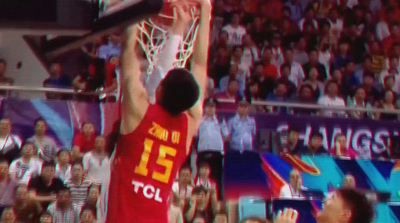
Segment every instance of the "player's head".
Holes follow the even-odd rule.
[[[157,103],[163,107],[166,111],[175,116],[191,108],[197,101],[199,97],[200,92],[199,87],[197,82],[191,73],[187,69],[181,68],[170,70],[164,79],[160,84],[157,94]]]
[[[373,210],[372,206],[367,199],[365,195],[353,189],[347,188],[342,188],[337,190],[334,195],[325,202],[324,209],[318,213],[316,218],[318,223],[371,223],[373,216]]]

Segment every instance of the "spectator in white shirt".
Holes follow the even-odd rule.
[[[54,139],[46,135],[47,126],[47,122],[44,119],[40,118],[36,120],[35,120],[34,124],[35,128],[35,134],[27,140],[33,143],[37,149],[39,157],[45,161],[51,161],[55,160],[58,150],[59,150],[56,143]]]
[[[250,34],[246,34],[243,38],[243,49],[242,62],[243,66],[247,67],[248,70],[254,63],[255,62],[259,60],[259,54],[258,49],[254,42]]]
[[[295,62],[294,63],[294,59],[293,50],[289,48],[285,50],[284,55],[286,63],[290,65],[291,69],[291,74],[290,72],[289,80],[293,82],[297,87],[300,86],[301,83],[305,77],[305,75],[302,67],[299,63]]]
[[[0,153],[5,156],[5,157],[10,163],[19,156],[20,152],[21,144],[21,140],[17,135],[11,134],[12,124],[10,119],[8,118],[2,118],[0,121]]]
[[[247,33],[246,29],[242,26],[240,24],[240,19],[241,21],[240,14],[236,13],[233,13],[231,17],[231,23],[223,27],[222,30],[227,32],[229,35],[228,44],[232,46],[241,45],[242,45],[243,42],[242,41],[243,36]]]
[[[57,155],[57,160],[55,176],[62,180],[64,182],[70,179],[71,177],[71,166],[69,163],[71,159],[70,154],[71,153],[67,150],[60,150]]]
[[[304,197],[301,192],[302,183],[302,179],[300,171],[296,169],[294,169],[290,172],[289,179],[289,184],[284,185],[282,188],[281,188],[279,197],[282,198],[304,198]]]
[[[318,30],[318,23],[316,19],[315,18],[315,10],[312,6],[308,6],[305,11],[305,16],[300,21],[299,19],[298,25],[300,30],[303,31],[304,29],[304,25],[306,21],[308,21],[312,22],[313,25],[316,30]]]
[[[271,50],[272,50],[273,58],[271,61],[271,63],[275,65],[279,68],[285,61],[283,55],[282,46],[281,48],[282,42],[281,36],[279,33],[275,33],[273,36]],[[262,55],[264,55],[264,52],[270,47],[264,47],[262,51]]]
[[[105,149],[105,136],[97,136],[95,140],[95,144],[93,150],[85,154],[83,158],[83,163],[84,169],[87,173],[87,178],[93,182],[94,184],[101,185],[110,179],[110,160],[108,155]]]
[[[172,186],[172,189],[174,197],[174,204],[179,207],[183,208],[186,203],[190,198],[191,197],[193,188],[192,183],[192,169],[188,166],[183,166],[179,174],[178,181],[174,182]]]
[[[10,176],[15,179],[19,181],[19,183],[28,184],[31,177],[33,177],[37,176],[40,172],[42,163],[41,161],[34,158],[33,157],[34,146],[32,143],[26,142],[22,148],[22,157],[12,162],[10,166]]]
[[[339,87],[336,81],[329,81],[326,83],[325,90],[325,95],[320,97],[318,100],[318,104],[327,107],[345,107],[346,105],[344,99],[338,96],[339,91]],[[346,112],[338,110],[321,109],[323,110],[320,111],[320,115],[328,117],[338,117],[336,116],[343,117],[347,117],[347,116]]]

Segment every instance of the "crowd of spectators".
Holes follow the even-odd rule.
[[[11,120],[3,117],[0,121],[0,142],[1,146],[0,167],[0,207],[2,211],[1,222],[40,223],[64,222],[69,223],[95,223],[97,218],[98,202],[103,185],[110,177],[110,160],[105,137],[95,134],[93,123],[84,123],[80,132],[75,134],[72,144],[72,150],[64,148],[57,143],[55,139],[46,134],[47,124],[44,119],[37,119],[33,125],[34,135],[23,142],[20,137],[11,133],[12,125]]]

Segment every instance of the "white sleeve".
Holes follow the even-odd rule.
[[[83,158],[82,163],[83,163],[83,167],[85,171],[89,169],[90,167],[89,158],[88,153],[86,153]]]
[[[147,91],[150,103],[155,103],[155,98],[156,90],[159,84],[167,74],[169,70],[173,69],[173,65],[176,59],[176,56],[178,52],[178,47],[182,40],[182,36],[178,35],[170,35],[167,40],[164,48],[161,52],[156,55],[155,63],[155,67],[153,71],[150,75],[148,80],[145,86]]]
[[[17,171],[17,166],[16,162],[18,162],[18,160],[14,161],[13,161],[10,166],[9,170],[9,174],[15,175],[15,174]]]

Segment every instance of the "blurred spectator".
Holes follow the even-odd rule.
[[[74,223],[79,223],[79,217],[80,211],[77,205],[73,204],[71,200],[71,193],[69,189],[65,187],[63,187],[58,191],[57,196],[57,201],[48,206],[48,211],[53,217],[53,222]]]
[[[334,46],[329,42],[329,38],[325,38],[322,38],[319,44],[318,53],[318,60],[325,68],[325,72],[327,75],[328,78],[330,75],[330,71],[331,65],[334,59],[334,54],[333,56],[332,50]]]
[[[267,101],[284,102],[289,100],[290,96],[288,92],[288,88],[286,84],[284,82],[280,81],[276,84],[276,87],[273,93],[270,93],[267,98]],[[275,113],[288,113],[288,107],[274,106],[268,106],[267,108],[270,112]]]
[[[300,132],[299,129],[298,129],[294,127],[289,127],[288,132],[286,145],[284,145],[283,150],[284,153],[297,154],[300,150],[302,146],[301,145],[299,141],[299,136]]]
[[[310,75],[310,71],[313,67],[314,68],[318,71],[319,77],[318,75],[318,80],[323,81],[327,80],[328,76],[326,72],[326,70],[325,66],[321,63],[319,61],[319,54],[318,50],[311,50],[309,54],[309,62],[303,65],[303,67],[306,79],[309,79]]]
[[[82,207],[82,211],[84,209],[88,209],[97,210],[97,206],[100,194],[100,188],[96,186],[91,186],[88,191],[88,195],[86,200],[85,203],[86,204]]]
[[[282,39],[280,34],[278,33],[274,33],[273,35],[271,47],[273,58],[273,64],[279,67],[285,62],[283,54],[282,45]],[[264,55],[264,50],[263,48],[262,55]]]
[[[316,17],[319,19],[327,18],[329,14],[330,10],[334,8],[336,3],[335,4],[335,0],[321,0],[321,1],[314,3],[313,6],[316,12]]]
[[[271,0],[269,1],[259,2],[262,3],[261,10],[262,15],[266,17],[266,19],[279,20],[282,16],[282,10],[284,6],[281,0]]]
[[[303,83],[306,84],[312,87],[312,94],[315,100],[317,100],[323,93],[324,84],[320,81],[320,74],[317,68],[316,67],[312,67],[309,71],[308,78],[308,80]]]
[[[3,117],[0,121],[0,145],[1,149],[0,152],[8,161],[10,163],[20,155],[20,150],[22,142],[21,141],[20,137],[11,133],[12,127],[11,119]]]
[[[340,97],[338,95],[339,91],[337,82],[332,81],[330,81],[326,83],[325,91],[325,95],[321,96],[318,100],[318,104],[323,106],[330,107],[344,107],[346,106],[344,100]],[[332,117],[337,116],[345,117],[346,115],[347,114],[343,111],[335,110],[323,109],[319,111],[322,116]]]
[[[359,87],[354,90],[354,93],[352,97],[349,96],[347,99],[347,107],[356,108],[365,108],[370,109],[371,107],[370,103],[367,101],[367,97],[366,92],[363,87]],[[350,117],[358,119],[363,119],[371,116],[372,115],[367,112],[357,111],[349,111],[348,113]]]
[[[377,107],[377,108],[381,108],[386,110],[389,111],[393,111],[397,109],[396,104],[396,96],[394,92],[390,90],[386,90],[384,93],[384,96],[380,102],[378,102]],[[377,119],[384,120],[393,121],[397,121],[398,119],[398,114],[390,113],[377,113],[376,115]]]
[[[260,91],[258,82],[252,81],[250,82],[249,82],[246,88],[245,95],[246,100],[252,103],[255,101],[261,101],[265,99],[260,97]],[[263,111],[263,110],[261,106],[256,106],[257,111]]]
[[[313,93],[313,88],[311,85],[307,84],[302,84],[304,85],[301,85],[297,96],[294,101],[298,103],[307,104],[316,104],[317,100],[314,96]],[[293,110],[294,114],[307,115],[311,115],[315,113],[316,112],[315,109],[297,108],[293,108]]]
[[[182,209],[172,204],[171,203],[168,214],[169,217],[168,222],[171,223],[184,223],[184,219],[182,211]]]
[[[63,150],[65,149],[58,151],[57,157],[57,161],[56,168],[55,177],[59,178],[60,179],[64,182],[70,179],[71,177],[71,165],[69,164],[71,159],[70,158],[70,152],[67,150]]]
[[[253,140],[256,134],[256,126],[255,119],[249,116],[249,103],[246,101],[238,101],[237,114],[228,121],[228,129],[229,133],[230,149],[238,151],[253,151]]]
[[[71,193],[71,197],[72,203],[74,203],[78,208],[82,208],[84,206],[88,193],[89,189],[92,185],[92,181],[85,179],[84,175],[84,171],[83,167],[81,163],[74,163],[72,167],[72,174],[71,178],[65,181],[65,186],[69,188]]]
[[[290,19],[295,22],[299,22],[303,17],[303,8],[300,0],[288,0],[290,1],[286,2],[285,7],[288,7],[290,9],[290,13],[291,13]]]
[[[374,73],[380,73],[384,70],[386,69],[386,56],[384,52],[383,51],[382,47],[379,42],[375,41],[371,43],[370,44],[370,53],[372,57],[371,71]]]
[[[222,92],[216,93],[214,96],[215,99],[223,99],[235,101],[236,100],[239,98],[239,81],[236,79],[229,79],[228,84],[227,90]],[[218,105],[218,109],[225,109],[232,110],[236,110],[237,106],[236,104],[232,103],[221,102],[219,101]]]
[[[353,61],[353,57],[349,52],[350,46],[348,41],[346,40],[341,40],[343,41],[339,42],[338,51],[337,55],[335,57],[334,65],[336,69],[341,69],[349,62]]]
[[[375,78],[373,74],[364,74],[363,78],[363,82],[361,86],[364,90],[366,94],[366,102],[373,103],[380,97],[380,91],[378,90],[380,86],[379,85],[375,80]]]
[[[311,23],[314,27],[315,30],[318,30],[318,23],[316,19],[315,18],[315,9],[310,5],[305,9],[305,13],[304,17],[299,20],[298,24],[299,28],[301,31],[305,30],[305,24],[307,23]]]
[[[290,65],[286,63],[281,66],[281,76],[276,81],[276,83],[281,83],[285,85],[287,89],[286,94],[285,96],[290,97],[297,91],[297,87],[295,83],[290,79],[291,71],[291,67]],[[277,88],[277,86],[275,86],[275,91]]]
[[[318,132],[315,132],[311,134],[310,138],[309,145],[305,147],[301,150],[299,154],[304,154],[316,156],[314,155],[327,155],[329,154],[326,148],[324,148],[323,143],[323,136],[322,134]]]
[[[299,40],[295,43],[293,51],[293,60],[301,65],[303,65],[309,62],[309,57],[307,51],[306,53],[307,48],[307,44],[305,38],[299,38]],[[303,66],[304,72],[305,70]],[[318,62],[318,57],[317,60]]]
[[[376,25],[376,36],[379,41],[381,41],[390,36],[389,26],[384,16],[380,15],[379,16],[379,21]]]
[[[400,94],[400,75],[399,62],[399,58],[397,57],[391,57],[389,61],[389,68],[385,70],[383,70],[380,74],[380,83],[383,83],[386,76],[393,76],[394,78],[395,84],[394,82],[393,90],[398,94]]]
[[[7,64],[6,60],[0,58],[0,86],[2,85],[9,86],[14,85],[14,80],[12,78],[5,76],[7,65]],[[6,90],[0,90],[0,96],[9,96],[10,92]]]
[[[96,135],[95,134],[95,129],[93,124],[89,122],[85,122],[83,123],[82,123],[80,132],[75,135],[74,137],[72,151],[72,160],[76,161],[82,158],[84,154],[92,150],[94,147]]]
[[[191,185],[192,181],[191,177],[192,173],[190,166],[183,166],[180,171],[179,176],[177,181],[173,183],[172,188],[173,194],[175,198],[175,205],[179,206],[179,207],[183,208],[186,203],[190,198],[192,195],[193,186]]]
[[[55,177],[55,164],[52,162],[44,162],[42,168],[41,175],[32,178],[29,182],[28,187],[31,201],[32,200],[40,203],[45,210],[50,203],[56,200],[56,195],[64,186],[63,182],[59,179]]]
[[[392,23],[394,24],[390,25],[390,36],[385,37],[382,41],[384,51],[387,53],[389,53],[392,46],[396,43],[400,43],[400,29],[398,24],[396,23]]]
[[[270,78],[274,80],[277,79],[279,73],[277,68],[276,61],[274,61],[273,54],[273,52],[271,48],[264,48],[264,50],[262,60],[264,68],[263,69],[263,73],[264,73],[263,77],[268,78]],[[252,72],[257,72],[258,66],[262,63],[257,63],[255,64],[254,65],[254,71]],[[257,76],[255,75],[253,74],[253,76]]]
[[[58,151],[59,149],[55,141],[52,137],[46,135],[47,126],[47,122],[44,119],[40,118],[36,120],[35,120],[34,124],[35,128],[35,133],[32,137],[28,138],[28,141],[33,143],[38,151],[38,153],[39,157],[45,161],[50,161],[55,159]]]
[[[328,20],[329,24],[330,22],[331,32],[331,33],[335,35],[338,39],[341,35],[342,30],[343,32],[343,27],[344,23],[343,19],[342,19],[339,11],[338,8],[334,7],[335,8],[331,8],[329,13]]]
[[[220,86],[220,91],[225,92],[223,91],[227,91],[229,83],[229,81],[232,79],[236,79],[239,83],[238,95],[242,97],[244,94],[245,88],[246,78],[243,72],[241,72],[237,64],[232,64],[230,67],[229,71],[229,75],[225,76],[226,77],[221,78],[219,86]]]
[[[23,145],[22,150],[22,157],[18,159],[17,159],[11,163],[9,173],[12,178],[17,180],[19,183],[26,184],[30,181],[31,177],[36,177],[39,173],[41,169],[42,162],[41,161],[34,158],[33,157],[34,145],[28,142]]]
[[[250,68],[254,63],[255,62],[259,60],[259,54],[257,46],[255,44],[252,39],[251,35],[247,34],[243,36],[243,53],[241,61],[243,67],[246,67],[248,71]]]
[[[259,62],[254,65],[252,71],[251,75],[251,79],[258,84],[258,88],[259,92],[258,93],[258,97],[264,100],[265,99],[267,98],[268,94],[272,92],[274,88],[275,83],[275,79],[277,75],[277,73],[273,75],[275,77],[270,77],[271,73],[268,73],[268,68],[267,68],[269,65],[264,66],[264,64]],[[270,64],[270,65],[274,67],[274,68],[276,72],[276,68],[274,65]]]
[[[356,187],[356,181],[354,176],[350,174],[346,174],[344,177],[342,185],[342,188],[346,188],[355,189]]]
[[[301,65],[293,60],[293,50],[289,48],[285,50],[284,56],[285,60],[285,64],[288,64],[290,67],[290,73],[289,80],[293,82],[296,86],[296,87],[299,86],[305,77],[303,69]]]
[[[341,92],[343,97],[348,97],[346,96],[351,95],[351,91],[354,87],[359,85],[361,84],[360,80],[356,77],[355,68],[355,63],[351,61],[346,64],[343,71],[342,88],[343,91]]]
[[[289,180],[289,184],[285,184],[280,190],[280,194],[279,197],[282,198],[304,198],[304,197],[301,192],[302,181],[301,172],[296,169],[294,169],[290,171]]]
[[[384,93],[387,91],[393,91],[394,93],[395,80],[394,76],[389,76],[391,75],[384,77],[384,82],[381,92],[382,93],[378,96],[382,97],[380,98],[384,97]]]
[[[84,169],[87,174],[87,179],[92,181],[94,184],[101,185],[107,181],[110,177],[110,160],[105,148],[106,140],[104,136],[97,136],[95,139],[94,149],[84,155],[83,160],[83,165]]]
[[[242,26],[240,24],[240,19],[241,21],[240,14],[236,12],[231,14],[231,19],[230,23],[222,28],[222,30],[227,32],[229,35],[228,44],[234,46],[238,45],[242,45],[242,39],[243,37],[246,33],[246,29]]]
[[[56,88],[68,88],[72,87],[71,82],[69,76],[63,73],[61,63],[57,62],[53,62],[50,66],[50,77],[44,80],[43,83],[43,87]],[[48,99],[62,99],[66,98],[66,96],[62,94],[56,93],[46,93],[47,100]]]
[[[13,205],[14,204],[15,194],[15,190],[17,186],[17,182],[12,178],[9,175],[9,165],[8,161],[4,159],[0,159],[0,205],[5,206]]]
[[[362,66],[356,69],[355,74],[355,76],[359,82],[362,82],[364,76],[367,75],[374,75],[374,73],[371,68],[372,64],[372,57],[368,56],[364,58]]]
[[[13,208],[17,217],[17,221],[23,223],[38,223],[42,209],[39,203],[35,201],[29,199],[29,197],[28,190],[26,185],[19,185],[17,189],[16,190],[15,203]]]
[[[53,223],[53,218],[51,214],[47,212],[45,212],[41,214],[40,219],[40,223]]]
[[[0,221],[2,223],[19,223],[16,220],[16,216],[14,211],[12,207],[7,206],[3,209]]]
[[[94,210],[87,208],[86,209],[82,209],[80,216],[80,223],[97,223],[96,215]]]
[[[359,157],[358,153],[348,146],[349,143],[347,141],[346,135],[340,133],[335,136],[335,145],[330,151],[333,156],[340,157],[344,157],[357,158]]]
[[[212,221],[213,217],[213,211],[210,206],[208,202],[207,195],[207,191],[204,187],[200,186],[201,187],[195,187],[193,190],[192,195],[189,202],[186,204],[184,208],[185,222],[194,222],[194,219],[200,217],[204,219],[204,222],[208,222]]]
[[[262,47],[264,44],[267,38],[267,33],[265,29],[264,22],[264,18],[261,16],[255,16],[253,21],[250,25],[248,29],[248,32],[258,47]],[[278,0],[272,0],[268,2],[273,2],[273,1],[277,2],[281,2]]]
[[[223,211],[219,211],[219,212],[215,214],[214,221],[211,223],[228,223],[228,215],[227,213]]]
[[[220,122],[216,116],[216,103],[214,99],[210,99],[205,102],[204,109],[205,109],[204,116],[200,124],[199,129],[199,136],[197,164],[206,162],[210,164],[212,171],[211,175],[213,179],[218,180],[222,179],[222,171],[224,148],[224,141],[229,135],[226,122],[223,120]]]
[[[194,182],[194,186],[202,186],[206,189],[210,191],[214,191],[215,192],[217,188],[217,186],[216,182],[212,179],[211,178],[211,174],[212,170],[210,164],[206,162],[203,162],[198,165],[199,171],[198,170],[198,175]]]
[[[236,64],[238,67],[238,74],[241,76],[248,77],[249,75],[249,69],[251,65],[252,64],[248,64],[243,61],[243,56],[244,48],[241,46],[236,46],[233,48],[233,52],[231,61],[231,65]]]
[[[111,57],[115,56],[119,57],[121,53],[121,37],[115,34],[113,34],[108,37],[108,43],[104,45],[101,45],[98,50],[98,57],[104,59],[104,60],[108,60]]]

